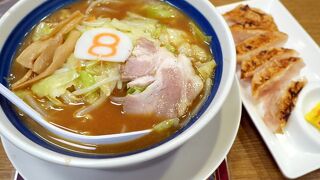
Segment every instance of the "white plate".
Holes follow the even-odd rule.
[[[217,114],[216,119],[211,121],[203,130],[180,148],[162,158],[154,160],[142,165],[129,168],[122,169],[102,170],[84,169],[79,174],[79,169],[65,168],[56,164],[52,164],[34,157],[17,148],[8,141],[3,139],[4,148],[9,158],[17,170],[27,179],[35,179],[58,180],[71,179],[84,180],[91,179],[98,180],[113,179],[111,180],[122,179],[139,180],[144,179],[161,180],[184,179],[205,179],[213,173],[227,155],[235,139],[239,126],[241,115],[241,103],[238,85],[235,81],[228,97],[221,111]],[[100,174],[100,176],[90,177],[90,171],[101,171],[93,174]],[[72,173],[73,170],[78,173]]]
[[[251,98],[251,92],[246,87],[248,86],[244,83],[240,81],[240,92],[242,100],[254,123],[281,170],[284,175],[289,178],[296,178],[310,172],[320,168],[320,152],[309,149],[303,147],[303,139],[294,138],[290,135],[300,133],[298,129],[286,129],[283,135],[275,135],[266,127],[262,119],[262,113],[260,108],[254,104]],[[320,51],[319,47],[299,24],[282,4],[277,0],[252,0],[228,5],[220,7],[218,9],[220,13],[224,13],[232,9],[239,4],[246,4],[260,9],[272,15],[281,32],[286,32],[289,36],[289,39],[285,46],[286,47],[297,50],[307,66],[302,70],[301,75],[307,77],[309,84],[313,81],[314,82],[320,83],[320,73],[319,69],[320,65]],[[293,118],[291,115],[288,125],[293,122]],[[307,127],[310,125],[305,122]],[[310,128],[309,130],[313,131],[314,129]],[[301,97],[297,100],[300,101]],[[308,144],[312,146],[314,144]]]

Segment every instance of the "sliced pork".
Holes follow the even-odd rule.
[[[135,48],[139,49],[133,52],[138,52],[131,57],[122,68],[122,78],[128,80],[128,79],[132,81],[127,84],[133,87],[132,83],[139,81],[138,85],[152,83],[146,87],[144,91],[140,93],[128,95],[122,98],[115,98],[114,100],[118,103],[122,104],[124,112],[130,114],[153,114],[160,117],[167,118],[173,118],[182,116],[193,101],[200,93],[203,88],[203,83],[200,77],[195,72],[190,59],[183,55],[175,56],[165,48],[161,48],[153,44],[153,46],[144,46],[147,44],[151,44],[152,42],[145,39],[138,41],[138,46]],[[132,67],[136,67],[135,63],[144,67],[152,64],[152,70],[143,72],[139,70],[129,69],[128,66]],[[150,52],[154,52],[151,56]],[[144,57],[152,57],[149,59]]]
[[[121,66],[121,68],[122,80],[126,82],[126,81],[130,81],[135,79],[141,77],[149,75],[151,76],[155,74],[156,71],[159,66],[159,55],[156,55],[157,50],[157,46],[152,42],[144,38],[140,38],[137,43],[137,45],[134,49],[132,53],[132,56],[130,56],[125,65]],[[162,52],[164,57],[167,56],[168,52]]]
[[[127,86],[128,88],[133,87],[141,87],[141,88],[149,86],[149,85],[155,81],[155,77],[153,76],[144,76],[139,78],[138,78],[128,83]]]
[[[283,128],[286,124],[291,113],[295,105],[298,96],[300,92],[303,88],[307,82],[304,78],[303,80],[295,81],[290,82],[289,85],[271,96],[266,97],[265,100],[264,106],[266,111],[264,117],[264,121],[265,123],[273,132],[280,133],[282,132]]]
[[[280,90],[283,85],[290,81],[293,77],[297,75],[304,66],[305,65],[302,59],[294,57],[289,57],[291,58],[283,59],[276,59],[272,61],[267,62],[259,71],[255,73],[252,79],[251,85],[253,97],[257,98],[261,97],[267,94],[272,94]]]
[[[285,48],[273,48],[273,49],[261,51],[260,53],[248,60],[242,61],[241,64],[241,78],[251,78],[254,74],[255,72],[261,68],[263,68],[263,66],[266,62],[271,61],[277,59],[286,59],[290,57],[295,57],[299,54],[294,50]]]

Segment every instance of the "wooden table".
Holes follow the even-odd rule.
[[[239,132],[235,142],[228,156],[231,179],[284,179],[272,157],[247,113],[246,110],[243,110]],[[281,0],[289,10],[316,41],[320,45],[320,0]],[[1,145],[0,146],[0,180],[10,180],[13,178],[14,170],[6,156]],[[320,179],[320,169],[301,178],[302,179]],[[211,2],[217,6],[235,2],[238,0],[211,0]]]

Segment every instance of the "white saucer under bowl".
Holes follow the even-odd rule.
[[[83,169],[79,172],[79,168],[61,166],[56,164],[50,163],[34,157],[19,149],[13,145],[6,139],[2,139],[4,148],[9,158],[15,167],[26,180],[40,179],[53,180],[67,180],[71,179],[84,180],[91,179],[98,180],[113,179],[111,180],[124,179],[137,180],[146,179],[161,180],[184,179],[205,179],[213,173],[226,156],[230,149],[235,139],[239,126],[241,114],[241,103],[238,85],[234,81],[232,89],[220,112],[216,116],[217,119],[212,121],[200,132],[181,147],[165,156],[161,158],[150,161],[141,165],[124,168],[107,170],[87,169]],[[96,171],[95,173],[90,173],[92,171]],[[92,174],[96,177],[91,177]]]

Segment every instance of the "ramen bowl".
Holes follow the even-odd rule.
[[[53,163],[63,167],[72,169],[72,172],[79,171],[83,168],[96,170],[101,169],[120,168],[137,165],[160,157],[179,147],[201,130],[214,118],[221,108],[231,88],[234,79],[236,63],[236,56],[233,39],[228,27],[222,17],[211,3],[205,0],[198,1],[192,0],[181,1],[167,0],[167,2],[179,9],[200,26],[203,31],[212,38],[210,47],[217,65],[213,81],[213,85],[208,97],[204,102],[194,117],[189,120],[184,126],[168,138],[161,142],[150,147],[140,150],[118,155],[96,155],[71,152],[49,143],[35,134],[22,123],[13,109],[11,104],[2,96],[0,100],[1,104],[0,117],[0,128],[1,136],[12,145],[25,152],[31,156],[42,160],[47,163]],[[75,1],[73,0],[57,0],[53,1],[35,0],[21,0],[16,4],[0,19],[0,27],[2,34],[0,38],[0,45],[1,49],[0,58],[0,68],[1,84],[8,85],[6,80],[10,73],[10,68],[14,55],[25,36],[35,24],[39,23],[42,19],[58,9]]]

